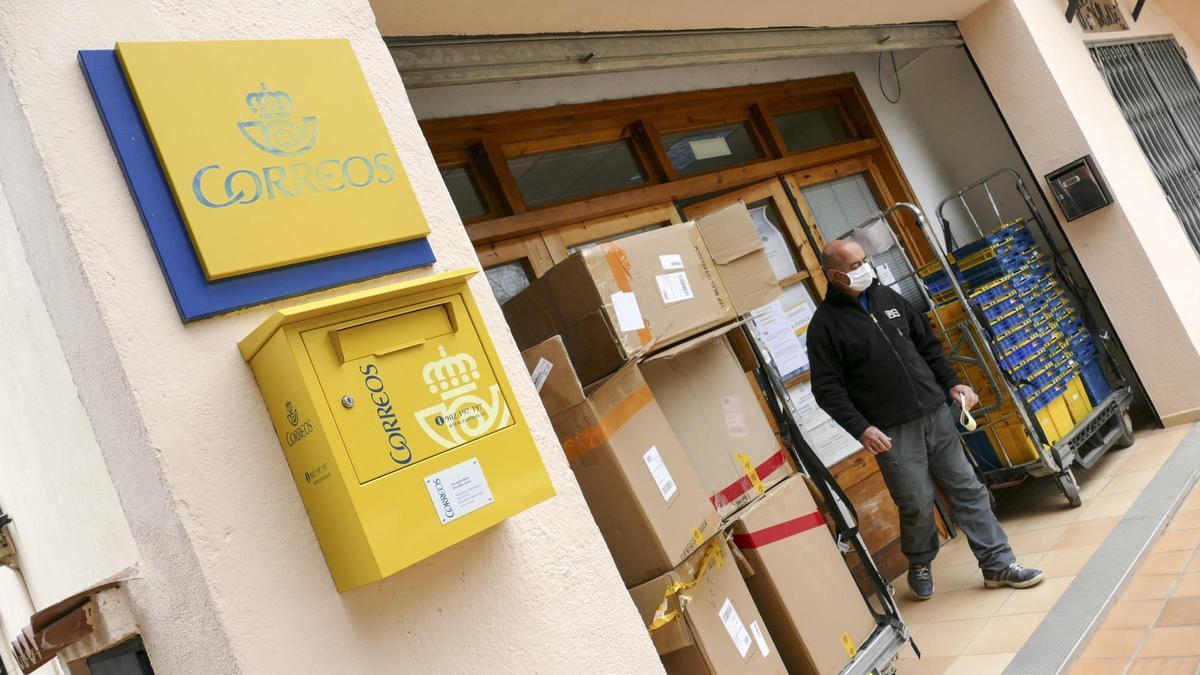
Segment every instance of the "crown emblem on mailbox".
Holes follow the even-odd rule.
[[[440,360],[431,362],[425,365],[422,373],[424,381],[429,388],[430,393],[437,393],[441,390],[441,399],[446,400],[475,391],[477,387],[476,382],[480,377],[476,360],[471,354],[462,353],[447,357],[444,346],[438,346]]]
[[[263,82],[259,90],[248,93],[245,97],[245,103],[250,112],[257,115],[258,119],[236,123],[238,128],[246,139],[259,149],[276,156],[291,157],[302,155],[312,148],[317,139],[318,132],[317,117],[310,115],[298,118],[293,117],[293,100],[285,91],[270,91]]]
[[[440,359],[427,363],[422,370],[422,377],[430,393],[439,395],[441,402],[416,413],[418,423],[428,436],[444,448],[451,448],[507,425],[510,421],[510,413],[497,385],[493,383],[486,392],[479,392],[479,381],[481,377],[476,359],[468,353],[460,353],[448,356],[444,346],[438,345]]]

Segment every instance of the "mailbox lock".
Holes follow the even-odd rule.
[[[355,404],[355,400],[352,396],[348,395],[344,395],[341,400],[343,406],[348,409],[353,408]]]

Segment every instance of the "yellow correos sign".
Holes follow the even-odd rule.
[[[414,239],[428,234],[428,227],[348,40],[284,40],[260,41],[120,43],[116,49],[207,277],[215,280]]]

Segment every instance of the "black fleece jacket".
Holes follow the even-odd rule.
[[[825,300],[815,313],[807,333],[807,343],[812,369],[812,390],[818,404],[851,435],[859,439],[869,426],[885,428],[917,419],[936,410],[948,401],[948,389],[961,383],[927,317],[892,289],[875,281],[866,291],[870,313],[864,311],[858,300],[832,286]]]

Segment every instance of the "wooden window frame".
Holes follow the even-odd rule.
[[[881,205],[914,200],[913,192],[854,73],[808,79],[578,104],[568,104],[539,109],[422,121],[422,128],[440,166],[445,161],[469,165],[491,205],[497,201],[493,214],[467,223],[468,234],[488,266],[519,258],[526,259],[536,276],[547,261],[563,256],[572,232],[599,227],[637,229],[630,214],[653,213],[667,204],[774,180],[785,186],[810,226],[812,215],[798,197],[802,183],[854,169],[871,173],[870,182]],[[647,183],[530,209],[524,204],[506,158],[622,139],[629,140]],[[736,123],[745,123],[765,157],[757,161],[679,178],[662,144],[662,134]],[[836,105],[853,139],[845,142],[797,152],[789,151],[773,122],[775,116]],[[928,246],[908,214],[898,214],[891,223],[918,265],[931,258]],[[804,255],[806,239],[790,231],[800,253]],[[808,227],[820,247],[819,233]]]
[[[641,144],[633,127],[602,129],[579,134],[538,139],[529,139],[499,144],[505,173],[510,177],[517,192],[520,193],[519,186],[508,165],[509,160],[552,152],[593,147],[612,143],[627,142],[638,170],[645,180],[637,184],[589,194],[586,199],[601,198],[658,183],[662,181],[662,172],[658,170],[652,152]],[[579,199],[564,199],[526,208],[530,212],[575,202]],[[520,198],[524,207],[524,195]]]

